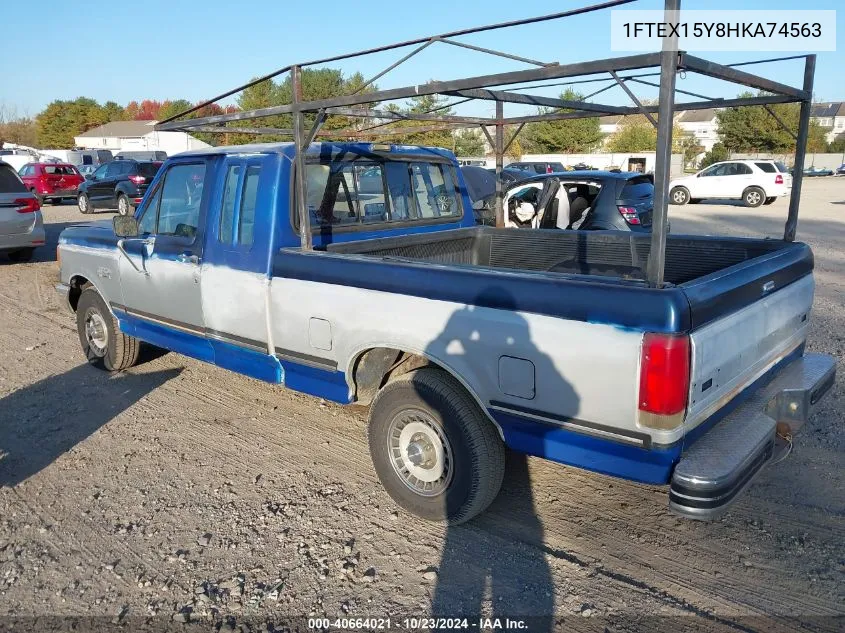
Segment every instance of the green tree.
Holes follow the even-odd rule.
[[[485,143],[479,132],[465,129],[457,131],[454,135],[454,152],[457,156],[464,157],[484,156],[485,152]]]
[[[834,153],[845,153],[845,133],[841,133],[836,136],[827,149],[827,151]]]
[[[22,145],[31,146],[37,146],[37,134],[34,120],[27,116],[20,116],[15,108],[4,105],[0,105],[0,148],[3,142],[9,142]]]
[[[391,141],[398,143],[436,147],[440,147],[452,150],[456,150],[456,139],[451,128],[421,132],[391,135]],[[406,107],[401,107],[391,104],[387,109],[391,111],[402,113],[429,113],[446,116],[454,114],[454,110],[450,107],[445,107],[448,99],[439,95],[421,95],[410,99]],[[428,127],[439,126],[436,121],[401,120],[389,125],[390,130],[399,130],[403,128]]]
[[[107,122],[116,121],[127,120],[125,109],[117,103],[113,101],[108,101],[103,104],[102,109]]]
[[[535,153],[582,153],[594,150],[601,142],[600,122],[598,117],[533,122],[526,125],[520,136],[523,147]],[[578,101],[583,100],[583,95],[570,88],[559,95],[562,100]],[[558,109],[542,107],[536,113],[541,115],[557,112],[571,112],[571,109]]]
[[[657,142],[657,131],[653,124],[642,114],[624,117],[615,133],[611,135],[607,145],[607,150],[616,153],[655,151]]]
[[[164,120],[180,113],[194,106],[191,102],[185,99],[177,99],[175,100],[165,100],[162,104],[158,112],[158,121]]]
[[[730,153],[722,143],[717,142],[713,145],[712,149],[705,154],[698,167],[702,169],[714,163],[724,161],[730,159]]]
[[[80,97],[72,101],[60,100],[53,101],[36,118],[36,124],[38,144],[42,147],[49,148],[72,148],[74,144],[74,137],[92,128],[105,123],[109,120],[107,111],[94,100],[86,97]]]
[[[784,130],[775,118],[762,106],[750,106],[726,108],[717,113],[718,134],[728,152],[758,152],[785,153],[795,151],[796,142],[793,136],[798,131],[800,112],[800,104],[774,104],[769,107],[784,123],[790,130]],[[807,150],[811,152],[824,152],[827,148],[826,136],[827,130],[811,120],[809,130]],[[754,97],[752,93],[746,91],[738,97]]]

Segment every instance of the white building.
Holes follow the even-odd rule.
[[[815,121],[820,127],[829,128],[826,138],[828,143],[833,142],[835,138],[845,133],[845,102],[831,102],[827,103],[817,103],[812,105],[811,112],[811,120]]]
[[[716,116],[718,110],[714,108],[707,109],[682,111],[678,116],[675,123],[683,130],[692,134],[703,148],[704,152],[710,151],[715,143],[719,142],[718,127]]]
[[[115,121],[91,129],[75,137],[75,142],[77,147],[88,149],[108,149],[115,153],[119,151],[164,151],[169,156],[185,151],[210,147],[210,145],[184,132],[157,131],[153,128],[157,121]]]

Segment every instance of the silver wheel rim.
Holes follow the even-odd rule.
[[[684,192],[679,190],[675,192],[673,197],[675,202],[680,203],[684,201],[686,196]]]
[[[118,200],[118,210],[121,215],[126,215],[128,210],[128,205],[127,201],[125,197],[120,197]]]
[[[97,356],[101,357],[105,356],[108,344],[108,331],[105,320],[99,312],[94,309],[87,311],[84,324],[85,335],[89,348],[93,350]]]
[[[443,431],[428,413],[419,409],[404,409],[395,416],[389,426],[387,438],[387,447],[393,469],[402,482],[412,491],[420,496],[433,497],[443,493],[449,487],[454,471],[451,447]]]
[[[78,205],[81,211],[83,212],[87,210],[88,203],[87,202],[87,197],[85,196],[80,196],[78,200]]]
[[[755,205],[759,203],[761,199],[760,193],[756,192],[749,192],[746,197],[748,204]]]

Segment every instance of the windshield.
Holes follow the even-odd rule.
[[[156,163],[138,163],[138,174],[150,180],[155,177],[162,163]]]
[[[44,165],[43,170],[44,174],[49,175],[80,175],[76,168],[70,165]]]
[[[381,161],[362,158],[358,159],[306,165],[306,202],[313,226],[332,226],[404,221],[422,221],[430,219],[461,217],[462,211],[455,171],[452,165],[447,163],[415,161]]]

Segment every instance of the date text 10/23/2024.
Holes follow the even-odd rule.
[[[417,617],[392,618],[388,617],[366,617],[346,618],[308,618],[308,629],[320,631],[343,630],[382,630],[386,631],[441,630],[514,631],[525,631],[529,629],[529,624],[525,619],[513,618],[486,617],[470,618]]]

